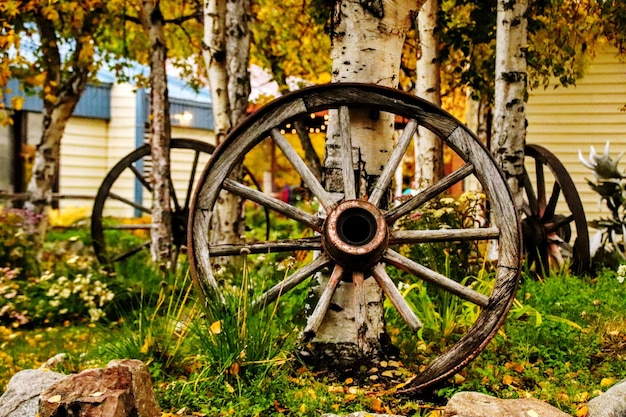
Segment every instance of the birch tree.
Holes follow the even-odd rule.
[[[204,0],[204,21],[203,54],[211,93],[214,118],[214,128],[218,144],[223,140],[233,126],[245,117],[250,89],[250,79],[248,70],[250,41],[249,23],[251,6],[249,0]],[[232,193],[221,197],[218,210],[214,211],[214,217],[211,221],[211,240],[216,241],[238,241],[243,233],[243,223],[241,205],[241,199]],[[243,176],[243,166],[236,175]]]
[[[166,70],[167,50],[164,27],[165,21],[161,11],[159,1],[143,0],[139,12],[139,17],[144,30],[148,33],[150,73],[150,135],[151,157],[154,162],[151,170],[152,200],[151,253],[152,259],[169,269],[172,262],[172,225],[170,201],[170,157],[169,152],[171,132]]]
[[[439,40],[436,32],[437,28],[438,0],[427,0],[422,7],[418,15],[419,51],[419,57],[417,61],[417,72],[416,95],[441,107],[441,86],[439,56]],[[421,190],[432,184],[443,177],[443,145],[441,140],[429,130],[423,127],[419,127],[415,145],[415,188]]]
[[[337,0],[332,18],[331,50],[333,82],[367,82],[395,88],[398,84],[400,60],[405,35],[423,1],[387,0],[383,1]],[[311,355],[329,366],[351,366],[357,363],[374,361],[385,356],[388,338],[385,332],[383,313],[383,294],[373,279],[365,277],[364,283],[358,283],[365,288],[367,312],[357,311],[354,300],[354,285],[341,286],[336,290],[332,302],[341,308],[329,310],[315,337],[309,345]],[[386,156],[393,146],[394,119],[388,114],[374,114],[368,111],[350,111],[350,119],[353,154],[358,155],[355,159],[355,168],[358,172],[360,193],[365,193],[382,170]],[[337,194],[342,192],[341,159],[336,150],[340,135],[336,130],[338,114],[331,114],[323,172],[323,181],[326,189]],[[365,315],[365,328],[355,328],[356,314]]]
[[[523,198],[522,179],[524,168],[524,151],[526,132],[526,122],[525,111],[527,88],[526,52],[527,44],[527,25],[526,20],[527,0],[498,0],[497,19],[495,82],[492,152],[504,172],[518,209],[523,206]]]
[[[37,148],[31,177],[27,187],[27,200],[25,208],[36,214],[39,221],[38,242],[43,240],[47,227],[47,213],[51,205],[53,188],[58,178],[61,141],[68,121],[89,81],[94,79],[101,62],[96,60],[98,37],[102,27],[108,23],[107,3],[95,0],[85,1],[68,1],[59,3],[32,1],[10,1],[0,2],[0,86],[5,86],[12,77],[20,78],[23,85],[39,91],[43,101],[42,134]],[[12,107],[18,111],[21,106],[21,99],[15,99]]]

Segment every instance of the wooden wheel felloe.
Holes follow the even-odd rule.
[[[524,245],[527,253],[529,267],[534,265],[537,274],[541,276],[547,274],[551,266],[561,266],[565,260],[571,259],[571,268],[576,274],[588,270],[590,262],[589,236],[586,218],[581,200],[573,181],[566,169],[556,156],[542,146],[534,144],[526,144],[525,151],[527,165],[530,170],[524,171],[524,189],[526,198],[524,203],[522,225]],[[576,236],[572,246],[570,242],[573,234],[572,226],[574,225]]]
[[[123,158],[112,168],[104,179],[98,191],[94,204],[91,220],[91,234],[96,256],[103,265],[111,265],[150,247],[150,221],[152,188],[150,184],[150,146],[146,144],[133,151]],[[188,139],[171,139],[170,156],[173,168],[170,175],[172,185],[171,196],[173,239],[175,251],[186,244],[188,217],[192,191],[201,173],[201,169],[207,162],[215,147],[209,143]],[[126,246],[122,243],[129,234],[136,236]],[[108,217],[116,218],[111,221]]]
[[[312,255],[287,276],[262,293],[256,302],[260,307],[269,304],[296,288],[307,285],[308,279],[323,270],[330,276],[302,332],[304,339],[314,336],[331,304],[332,297],[338,285],[355,285],[355,293],[365,280],[374,279],[411,330],[421,327],[420,311],[414,311],[404,299],[392,277],[397,275],[396,270],[469,302],[480,309],[477,319],[454,345],[430,362],[412,382],[411,389],[420,389],[448,377],[471,361],[488,343],[504,320],[515,295],[520,269],[521,234],[511,194],[501,172],[485,147],[454,117],[417,97],[376,85],[343,83],[308,88],[281,97],[260,109],[235,129],[215,152],[202,174],[191,205],[188,246],[192,276],[206,298],[219,297],[221,277],[216,274],[211,260],[215,257],[277,254],[286,255],[292,252],[310,251]],[[418,125],[432,131],[463,161],[463,165],[430,187],[390,208],[386,202],[394,174],[407,150]],[[497,258],[491,292],[484,293],[421,264],[419,259],[411,259],[404,249],[413,245],[441,242],[476,241],[486,242],[497,240]],[[289,236],[261,241],[249,239],[236,242],[212,242],[210,238],[210,221],[221,193],[233,193],[250,202],[249,206],[260,205],[293,224],[315,232],[306,236]],[[313,114],[338,109],[341,138],[338,142],[343,162],[343,193],[331,193],[306,165],[297,152],[299,136],[288,138],[282,131],[289,125],[310,121]],[[231,171],[270,137],[318,204],[307,206],[293,206],[231,179]],[[371,109],[370,114],[389,113],[407,122],[375,183],[363,194],[357,175],[349,172],[351,167],[357,170],[361,163],[355,162],[350,131],[349,117],[353,109]],[[479,184],[488,201],[491,226],[430,230],[402,229],[397,227],[416,210],[439,197],[454,185],[471,179]],[[367,309],[365,304],[355,310]]]

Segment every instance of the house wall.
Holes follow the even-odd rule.
[[[145,98],[129,84],[115,84],[111,90],[111,121],[96,120],[83,118],[71,118],[63,140],[61,160],[60,193],[64,195],[76,195],[91,196],[91,199],[65,199],[61,201],[61,208],[76,207],[86,207],[90,216],[94,199],[102,182],[114,166],[140,145],[144,130],[145,110]],[[171,173],[179,199],[185,200],[189,183],[195,184],[208,159],[208,154],[200,154],[195,179],[189,178],[195,152],[172,150],[171,155]],[[133,173],[127,169],[114,182],[111,192],[131,201],[140,202],[146,209],[151,206],[150,194],[137,182]],[[172,126],[172,137],[198,140],[210,143],[216,142],[213,132],[202,129],[179,126]],[[104,216],[131,217],[136,215],[134,208],[127,204],[108,198],[104,207]]]
[[[611,155],[615,158],[622,152],[626,152],[626,112],[619,111],[626,103],[626,60],[617,56],[617,51],[605,45],[591,61],[583,78],[578,80],[575,87],[539,89],[530,92],[527,110],[528,129],[526,142],[542,145],[554,154],[564,165],[573,179],[584,206],[587,220],[607,217],[609,213],[604,204],[599,202],[598,195],[589,188],[585,178],[593,179],[592,172],[581,164],[578,157],[579,149],[587,159],[592,145],[599,154],[603,151],[606,142],[611,141]],[[534,172],[532,162],[527,158],[527,171]],[[619,166],[621,172],[626,170],[626,158]],[[560,208],[557,212],[570,213],[566,208]]]

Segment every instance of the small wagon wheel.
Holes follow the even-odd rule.
[[[571,269],[577,273],[585,272],[590,264],[589,236],[585,214],[581,200],[573,181],[566,169],[556,156],[542,146],[528,143],[525,148],[526,157],[534,160],[532,176],[525,169],[524,176],[524,188],[526,199],[523,209],[525,216],[522,220],[523,239],[528,258],[529,266],[535,265],[536,272],[542,277],[549,269],[551,263],[562,264],[564,254],[572,259]],[[576,238],[572,246],[570,243],[572,232],[572,223],[575,227]],[[551,189],[547,186],[553,182]]]
[[[145,144],[125,156],[112,168],[104,179],[98,191],[94,204],[91,220],[91,234],[96,256],[103,265],[111,265],[150,247],[150,219],[142,216],[148,216],[152,213],[151,205],[150,163],[151,150],[149,145]],[[170,147],[171,160],[179,162],[175,166],[184,166],[179,170],[174,170],[170,174],[173,186],[171,190],[173,243],[177,251],[186,244],[187,224],[192,191],[200,175],[201,169],[206,163],[215,148],[212,144],[190,139],[172,139]],[[120,232],[139,235],[140,239],[134,239],[132,244],[125,246],[120,243]],[[143,202],[137,202],[135,198],[138,192],[142,192]],[[111,222],[104,216],[115,216],[118,220]]]
[[[425,101],[397,90],[366,84],[341,83],[307,88],[281,97],[260,109],[236,128],[216,151],[203,172],[191,206],[188,244],[192,276],[208,303],[223,291],[211,261],[211,257],[266,255],[273,252],[310,251],[316,255],[257,298],[257,305],[264,306],[304,283],[319,271],[326,270],[331,275],[302,333],[305,337],[315,333],[328,308],[336,287],[351,281],[357,291],[365,279],[374,279],[411,329],[415,331],[420,327],[420,311],[413,311],[398,290],[389,272],[396,269],[428,282],[477,306],[480,310],[476,320],[456,344],[434,359],[412,380],[410,390],[417,390],[448,377],[471,361],[488,343],[504,320],[515,295],[520,269],[521,234],[511,194],[503,175],[485,147],[454,117]],[[210,237],[210,219],[220,193],[232,193],[267,208],[286,219],[316,231],[314,236],[258,241],[212,243]],[[498,253],[492,290],[485,294],[428,268],[403,254],[401,247],[422,243],[498,240]],[[388,210],[384,202],[396,169],[402,160],[419,124],[433,132],[466,163],[427,189]],[[289,124],[311,120],[312,115],[330,109],[339,109],[341,138],[338,142],[343,161],[343,195],[331,194],[306,165],[281,130]],[[364,197],[355,188],[355,179],[349,168],[354,167],[349,117],[353,108],[368,109],[370,113],[386,112],[408,121],[379,177]],[[228,174],[258,145],[270,136],[319,204],[319,208],[292,206],[231,179]],[[395,226],[414,211],[471,175],[480,183],[490,206],[491,226],[436,230],[400,230]],[[363,312],[367,305],[355,307]]]

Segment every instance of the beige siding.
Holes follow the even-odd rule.
[[[61,149],[60,179],[59,190],[62,195],[94,197],[107,170],[107,157],[106,159],[108,130],[107,121],[82,118],[71,118],[67,125],[62,142]],[[81,207],[86,206],[91,207],[93,199],[62,199],[60,208],[69,207]]]
[[[574,181],[583,202],[588,220],[608,215],[608,211],[603,204],[599,203],[598,196],[588,186],[585,178],[592,178],[592,173],[579,162],[578,155],[580,149],[587,158],[591,146],[601,153],[607,140],[611,142],[611,154],[614,158],[621,152],[626,152],[626,112],[621,112],[620,108],[626,104],[626,62],[620,60],[613,49],[606,47],[591,62],[584,78],[580,79],[575,87],[540,89],[531,92],[527,109],[528,126],[527,143],[540,144],[555,154],[568,170]],[[626,168],[626,158],[620,167],[623,172]]]
[[[136,119],[137,111],[135,91],[130,84],[113,85],[111,100],[111,120],[107,121],[78,118],[71,118],[62,142],[61,159],[60,192],[64,195],[74,195],[91,196],[93,199],[63,199],[60,208],[77,207],[87,207],[90,216],[93,201],[103,180],[115,165],[136,148]],[[207,154],[201,154],[198,164],[195,179],[190,178],[191,168],[194,156],[194,151],[173,151],[171,155],[172,161],[172,176],[180,204],[184,204],[187,197],[188,184],[195,184],[209,158]],[[111,192],[131,201],[135,201],[136,176],[127,168],[113,184]],[[214,143],[214,133],[203,130],[181,127],[172,127],[172,137],[191,139]],[[135,211],[131,206],[109,198],[105,205],[104,216],[133,217]],[[151,204],[150,194],[144,189],[143,206],[149,208]]]

